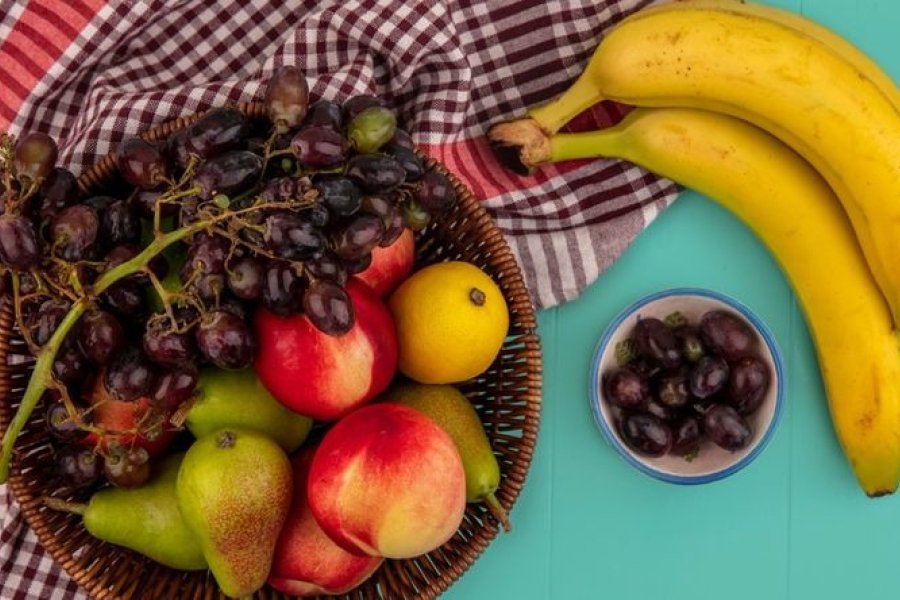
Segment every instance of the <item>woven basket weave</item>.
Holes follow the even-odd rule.
[[[510,333],[495,363],[483,376],[459,386],[477,408],[500,464],[503,481],[496,495],[505,509],[510,510],[524,484],[533,455],[540,417],[541,354],[533,306],[515,259],[488,214],[462,183],[429,158],[425,166],[449,175],[460,200],[452,212],[417,237],[417,266],[458,258],[478,265],[500,285],[510,310]],[[10,486],[30,527],[34,530],[44,547],[80,586],[96,598],[206,599],[223,598],[209,572],[181,572],[166,568],[133,552],[96,540],[85,531],[79,517],[45,508],[40,497],[55,492],[51,477],[53,463],[41,415],[37,411],[17,441]],[[498,532],[498,524],[483,504],[469,504],[461,528],[449,542],[427,555],[408,560],[388,560],[369,581],[342,597],[349,599],[390,598],[435,598],[469,568]],[[5,431],[21,399],[34,361],[7,365],[10,354],[25,354],[25,343],[14,329],[10,302],[5,298],[0,309],[0,425]],[[114,157],[110,154],[81,176],[79,183],[83,194],[96,194],[122,185]],[[142,136],[158,141],[198,119],[200,114],[159,125]],[[261,103],[247,103],[237,107],[254,120],[266,117]],[[287,597],[266,587],[254,596],[262,600]]]

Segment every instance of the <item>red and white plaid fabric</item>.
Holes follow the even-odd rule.
[[[615,260],[645,226],[676,197],[675,186],[619,161],[585,161],[544,168],[535,177],[521,178],[499,168],[482,136],[490,123],[517,115],[561,92],[581,71],[606,28],[651,0],[569,0],[565,2],[484,0],[255,0],[212,2],[197,0],[0,0],[0,131],[45,131],[61,142],[61,162],[77,173],[116,147],[123,138],[163,121],[226,103],[259,99],[262,87],[276,66],[293,63],[305,69],[314,96],[340,100],[357,93],[376,93],[396,105],[401,122],[427,152],[445,163],[486,203],[519,259],[536,304],[546,308],[574,298]],[[83,597],[43,553],[0,488],[0,511],[5,511],[0,532],[0,598],[6,600]],[[597,128],[620,118],[621,108],[603,103],[579,118],[576,128]]]

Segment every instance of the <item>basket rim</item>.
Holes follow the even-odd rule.
[[[525,419],[521,427],[521,440],[512,465],[501,465],[502,479],[496,495],[508,513],[513,507],[527,478],[533,459],[541,417],[542,395],[542,352],[537,329],[536,312],[520,268],[504,237],[480,201],[475,198],[470,189],[441,163],[416,149],[417,154],[424,159],[426,168],[437,170],[448,177],[456,191],[466,217],[476,220],[484,227],[485,242],[491,244],[491,265],[504,273],[502,288],[511,313],[522,324],[515,342],[528,348],[527,392],[517,394],[517,400],[526,402]],[[57,542],[53,532],[43,525],[42,502],[32,494],[20,469],[13,467],[8,483],[25,521],[38,538],[44,551],[88,594],[101,598],[117,597],[103,577],[98,581],[92,570],[81,568],[68,551]],[[493,518],[481,521],[477,534],[466,541],[466,551],[455,558],[452,569],[444,572],[426,585],[419,583],[420,591],[416,598],[435,598],[446,590],[470,568],[500,531],[499,524]],[[11,407],[6,400],[12,388],[11,379],[13,368],[7,365],[14,324],[9,300],[4,297],[0,311],[0,433],[4,432],[11,418]],[[97,191],[118,173],[117,152],[110,152],[92,165],[78,177],[79,192],[84,195]],[[201,117],[204,111],[162,122],[139,134],[145,140],[163,140]],[[265,106],[258,101],[224,105],[235,106],[251,119],[265,116]],[[386,572],[389,579],[394,576]]]

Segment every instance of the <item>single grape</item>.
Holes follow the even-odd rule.
[[[155,210],[160,198],[164,194],[164,189],[148,190],[143,190],[136,187],[128,201],[129,205],[141,215],[149,219],[153,219]],[[173,217],[178,215],[180,206],[189,199],[183,198],[173,202],[165,202],[160,205],[160,212],[162,217]]]
[[[354,156],[347,162],[345,171],[347,176],[358,182],[365,191],[375,193],[389,191],[404,182],[406,175],[404,169],[397,160],[387,155],[375,153],[376,154],[361,154]]]
[[[51,227],[51,234],[53,242],[53,247],[57,255],[65,260],[75,261],[92,258],[95,253],[98,236],[100,228],[100,221],[96,212],[88,206],[83,204],[77,204],[63,209],[54,217]]]
[[[132,185],[149,190],[155,188],[166,181],[169,176],[169,167],[166,155],[160,145],[137,137],[130,137],[124,141],[118,156],[119,169],[126,181]]]
[[[634,341],[639,354],[658,363],[663,369],[670,370],[677,369],[681,364],[682,360],[677,341],[671,329],[660,319],[650,317],[640,319],[635,325],[631,336]]]
[[[140,487],[147,482],[151,474],[150,458],[149,454],[145,448],[138,446],[126,449],[120,446],[109,450],[104,460],[104,474],[109,483],[117,487],[129,489]]]
[[[76,343],[81,353],[94,365],[101,366],[108,364],[113,357],[125,346],[125,333],[118,319],[109,312],[95,308],[83,315],[79,322],[76,335]]]
[[[332,281],[340,285],[344,285],[348,277],[348,273],[341,260],[330,251],[325,251],[319,256],[304,264],[314,278]]]
[[[204,272],[224,272],[226,263],[232,244],[224,237],[203,233],[195,236],[189,248],[185,264]]]
[[[289,263],[273,262],[268,265],[265,277],[262,295],[263,304],[273,313],[286,316],[300,311],[301,305],[302,281]]]
[[[303,126],[293,138],[292,144],[299,156],[298,161],[304,168],[315,169],[333,169],[338,167],[346,160],[348,149],[348,143],[338,131],[326,126]]]
[[[213,108],[185,130],[185,146],[188,153],[197,155],[201,158],[207,158],[235,148],[239,145],[249,132],[249,124],[247,118],[239,109],[232,107]]]
[[[225,262],[231,249],[231,243],[222,237],[203,234],[195,236],[188,251],[188,255],[179,275],[187,290],[195,293],[205,300],[213,300],[224,291],[226,284]]]
[[[260,193],[259,196],[269,202],[282,201],[287,201],[302,196],[302,190],[298,189],[298,180],[290,177],[278,177],[269,179]]]
[[[744,448],[750,441],[752,437],[752,430],[747,422],[733,407],[722,404],[715,404],[708,409],[703,416],[703,431],[715,444],[727,450],[734,451]]]
[[[671,448],[672,436],[671,431],[667,425],[657,417],[647,414],[636,413],[626,415],[621,425],[621,433],[625,442],[630,448],[639,453],[647,456],[656,457],[664,455]]]
[[[743,357],[730,366],[730,378],[728,384],[728,402],[742,415],[749,415],[757,410],[765,397],[770,385],[770,373],[766,364],[757,357]]]
[[[355,217],[343,227],[333,232],[331,238],[332,249],[340,259],[350,261],[357,260],[372,252],[381,240],[385,230],[383,221],[378,216],[363,214]]]
[[[262,173],[263,165],[262,158],[252,152],[239,150],[215,156],[201,163],[194,176],[193,184],[199,188],[198,196],[204,200],[208,200],[218,193],[231,197],[245,191],[257,181]]]
[[[752,356],[756,349],[756,338],[750,326],[744,321],[731,313],[721,310],[713,310],[704,314],[701,319],[699,329],[703,342],[710,351],[730,361],[735,361],[745,356]]]
[[[280,132],[300,125],[307,113],[309,89],[306,79],[302,71],[294,66],[284,66],[275,71],[267,86],[265,97],[265,102],[270,120],[274,123]]]
[[[699,419],[694,416],[687,416],[682,419],[672,427],[673,438],[670,452],[675,455],[684,456],[690,455],[696,453],[699,449],[701,438],[701,429]]]
[[[422,179],[425,174],[425,169],[421,159],[413,150],[403,147],[398,146],[389,150],[389,154],[397,160],[406,173],[406,182],[416,182]]]
[[[48,176],[56,163],[58,152],[57,144],[51,137],[42,133],[29,133],[17,141],[14,153],[14,167],[17,178],[31,182],[37,181]]]
[[[78,195],[78,188],[77,179],[72,172],[64,168],[56,167],[50,171],[40,186],[40,192],[38,214],[43,219],[50,219],[60,210],[76,202]]]
[[[386,226],[385,232],[378,246],[387,247],[394,243],[402,234],[405,228],[404,218],[401,210],[395,205],[392,210],[391,220]]]
[[[220,298],[216,308],[222,311],[231,313],[242,321],[247,322],[248,318],[247,308],[244,303],[235,297],[230,295],[225,295]]]
[[[344,177],[330,177],[317,178],[314,187],[319,193],[321,201],[330,212],[339,216],[351,216],[359,210],[362,200],[362,193],[354,182]]]
[[[102,214],[100,226],[101,236],[105,243],[109,245],[138,242],[140,237],[140,222],[138,216],[126,201],[118,200],[110,205]]]
[[[167,317],[148,320],[142,340],[144,352],[151,361],[164,366],[176,366],[182,364],[190,363],[195,357],[196,349],[193,336],[188,333],[177,331]]]
[[[43,346],[48,342],[59,326],[67,314],[71,306],[69,302],[60,299],[53,298],[43,301],[34,316],[29,328],[32,339],[39,346]]]
[[[430,171],[425,173],[419,185],[416,189],[415,196],[417,203],[434,216],[442,215],[451,209],[456,201],[456,194],[450,181],[445,175],[436,171]]]
[[[342,108],[343,117],[344,121],[349,123],[356,115],[369,108],[374,107],[379,107],[383,106],[382,100],[376,96],[365,94],[353,96],[349,98],[343,103]]]
[[[421,231],[431,222],[431,215],[419,205],[415,202],[409,201],[403,204],[402,211],[402,215],[405,225],[414,231]]]
[[[346,290],[335,282],[323,279],[310,283],[303,295],[303,303],[304,311],[315,327],[324,333],[333,336],[342,336],[351,330],[355,321],[353,304]]]
[[[642,410],[650,396],[650,386],[648,380],[642,376],[636,371],[626,366],[615,370],[604,378],[604,385],[606,397],[611,404],[627,409]]]
[[[674,334],[680,345],[680,348],[683,358],[689,362],[694,363],[701,359],[705,355],[706,351],[697,328],[691,325],[682,325],[674,330]]]
[[[397,128],[392,138],[386,146],[388,150],[392,152],[400,147],[408,150],[414,150],[415,145],[409,133],[403,129]]]
[[[64,344],[55,357],[52,370],[53,375],[58,381],[66,385],[74,385],[80,383],[88,374],[88,365],[85,359],[73,344]]]
[[[705,356],[698,361],[691,371],[689,380],[691,394],[698,399],[710,398],[724,389],[729,379],[729,367],[725,360],[719,357]]]
[[[261,261],[255,258],[247,256],[236,259],[227,267],[227,284],[229,289],[234,295],[243,300],[255,300],[261,297],[265,270]]]
[[[56,469],[59,475],[70,485],[74,488],[79,489],[90,487],[98,481],[103,470],[103,459],[94,453],[92,449],[67,446],[57,450],[55,455]]]
[[[359,258],[354,260],[344,260],[344,265],[348,275],[353,275],[361,273],[370,267],[373,260],[372,253],[366,254]]]
[[[377,151],[394,136],[397,124],[396,117],[392,111],[382,106],[374,106],[362,110],[350,120],[347,126],[347,132],[349,141],[356,151],[363,153],[372,153]]]
[[[53,402],[49,404],[45,414],[45,422],[48,433],[55,439],[64,442],[74,442],[86,436],[87,432],[79,425],[77,421],[70,416],[67,407],[61,402]],[[88,421],[89,412],[84,412],[78,417],[84,421]]]
[[[256,343],[248,326],[240,319],[229,312],[218,310],[203,316],[196,332],[197,344],[202,354],[217,367],[224,369],[239,369],[249,366],[255,357],[256,349]]]
[[[362,197],[360,208],[361,212],[379,217],[384,223],[385,227],[389,226],[393,218],[395,204],[383,195],[369,194]]]
[[[122,280],[111,286],[104,294],[106,303],[116,312],[123,316],[135,318],[143,316],[146,311],[146,299],[139,282],[128,280]]]
[[[164,413],[171,413],[195,395],[199,376],[197,369],[191,365],[181,365],[164,372],[157,378],[150,395],[150,402]]]
[[[660,401],[665,405],[671,407],[683,407],[689,402],[690,398],[688,378],[684,373],[676,373],[678,374],[664,375],[658,382],[658,390],[657,395]]]
[[[27,217],[20,215],[5,214],[0,217],[0,260],[6,266],[15,271],[26,271],[38,266],[42,257],[37,235],[33,224]]]
[[[324,228],[330,221],[330,215],[328,209],[322,204],[317,202],[308,208],[304,215],[304,217],[312,223],[315,227]]]
[[[111,396],[116,399],[126,401],[132,401],[147,395],[151,390],[154,383],[155,373],[152,365],[145,355],[136,347],[128,347],[112,359],[104,373],[104,385]]]
[[[304,126],[322,126],[329,127],[336,131],[341,131],[343,127],[343,122],[341,108],[338,104],[327,100],[320,100],[312,105],[309,109],[304,122]]]
[[[325,238],[321,231],[308,221],[296,214],[288,212],[278,212],[267,216],[265,223],[264,240],[267,248],[280,257],[286,259],[305,260],[311,258],[320,252],[325,246]]]

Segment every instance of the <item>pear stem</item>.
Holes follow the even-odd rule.
[[[493,492],[488,492],[482,499],[492,514],[501,524],[505,532],[511,532],[512,528],[508,515]]]
[[[43,503],[49,508],[56,511],[65,512],[80,515],[84,515],[88,505],[83,503],[72,503],[58,498],[45,496],[42,499]]]

